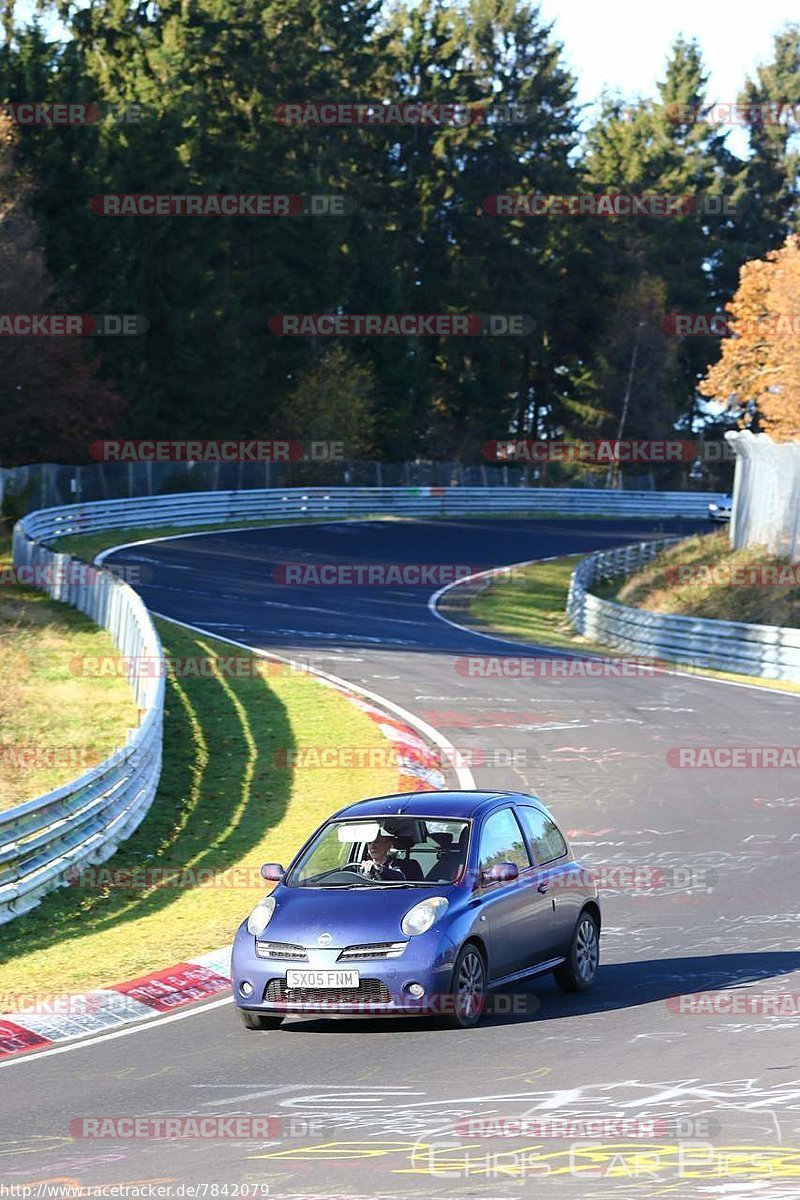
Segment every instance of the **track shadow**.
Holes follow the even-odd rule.
[[[179,679],[169,676],[165,701],[163,766],[157,794],[141,825],[95,875],[47,895],[38,908],[3,927],[0,937],[0,963],[52,946],[54,939],[76,941],[86,935],[117,928],[124,937],[123,925],[160,913],[180,899],[187,887],[179,882],[184,866],[190,862],[196,879],[205,871],[221,873],[237,865],[286,814],[291,795],[294,771],[274,765],[275,749],[292,750],[296,746],[289,714],[267,679],[257,676],[229,681],[214,675],[198,674]],[[161,626],[166,654],[176,660],[214,657],[208,638]],[[156,879],[173,871],[178,882],[171,886],[148,885],[147,879]],[[143,877],[144,883],[114,886],[111,872],[120,872],[119,879]]]
[[[687,994],[736,989],[759,980],[773,979],[800,970],[800,951],[743,953],[658,959],[602,965],[595,983],[588,992],[567,995],[559,990],[550,976],[536,979],[512,992],[500,988],[497,995],[508,997],[511,1003],[497,1006],[507,1010],[485,1016],[481,1027],[527,1024],[534,1021],[567,1019],[593,1013],[635,1008]],[[279,1032],[296,1033],[408,1032],[438,1029],[435,1018],[304,1019],[285,1022]]]

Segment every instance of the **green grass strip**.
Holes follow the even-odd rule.
[[[83,676],[82,660],[117,654],[111,636],[82,613],[31,588],[5,584],[0,587],[0,811],[6,810],[68,782],[103,760],[127,740],[128,729],[138,726],[139,714],[126,679],[117,675],[94,680]],[[7,573],[11,565],[10,538],[0,537],[0,573]]]
[[[168,679],[162,779],[154,803],[139,829],[93,877],[98,886],[73,886],[49,895],[38,909],[0,928],[0,992],[78,990],[115,983],[224,945],[265,888],[257,873],[263,861],[287,861],[313,829],[337,807],[365,796],[397,791],[397,769],[392,765],[360,769],[282,766],[285,751],[349,746],[378,748],[387,744],[376,723],[338,692],[311,676],[275,667],[239,679],[223,672],[206,677],[185,674]],[[231,657],[232,647],[164,621],[157,624],[168,657]],[[153,870],[191,871],[190,880],[207,879],[203,886],[161,886],[145,873]],[[142,887],[114,886],[104,871],[137,873]],[[226,885],[219,873],[229,871],[237,886]]]
[[[546,647],[568,649],[575,653],[585,652],[610,657],[622,657],[626,653],[583,638],[573,630],[566,616],[566,607],[570,578],[583,555],[569,555],[551,561],[535,563],[516,569],[512,575],[501,577],[478,596],[459,598],[459,588],[454,589],[445,596],[441,611],[452,619],[480,631]],[[800,694],[800,684],[704,669],[701,674],[720,679],[770,688]],[[637,575],[628,580],[595,585],[592,590],[596,594],[633,605],[630,592],[637,587]],[[702,542],[705,548],[705,539],[691,538],[690,543]],[[486,642],[486,654],[492,653],[491,642]],[[681,557],[671,550],[672,562]],[[709,549],[713,553],[713,537]]]

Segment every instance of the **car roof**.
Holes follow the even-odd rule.
[[[472,790],[457,791],[430,791],[394,794],[386,796],[368,798],[349,805],[337,811],[333,816],[351,818],[401,814],[412,817],[475,818],[511,799],[544,807],[538,797],[515,792]]]

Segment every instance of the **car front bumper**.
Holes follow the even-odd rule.
[[[440,933],[423,934],[409,939],[402,954],[395,958],[366,958],[353,961],[338,961],[342,947],[306,947],[307,961],[264,959],[256,955],[255,940],[242,925],[235,937],[232,959],[232,986],[235,1003],[241,1008],[270,1015],[408,1016],[447,1012],[453,1005],[449,992],[457,949],[450,939]],[[284,986],[288,969],[313,970],[359,970],[359,989],[306,989],[294,994]],[[421,984],[426,991],[421,998],[414,998],[408,990],[410,984]],[[242,984],[249,984],[252,990],[247,996],[242,991]]]

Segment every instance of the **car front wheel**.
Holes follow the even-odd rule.
[[[239,1010],[244,1026],[250,1030],[268,1030],[277,1029],[282,1023],[283,1017],[260,1013],[248,1010],[241,1009]]]
[[[566,992],[576,992],[588,989],[594,981],[599,963],[599,931],[596,919],[586,910],[581,915],[576,926],[566,961],[554,971],[554,977],[559,987]]]
[[[468,943],[460,949],[454,966],[451,992],[448,998],[448,1011],[441,1019],[443,1025],[453,1028],[470,1028],[477,1025],[486,1009],[487,983],[486,966],[482,955],[476,944]]]

